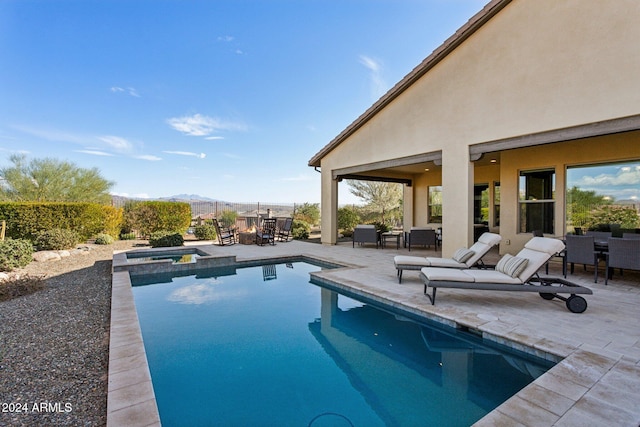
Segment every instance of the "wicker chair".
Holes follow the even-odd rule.
[[[623,269],[640,270],[640,239],[610,238],[608,241],[608,251],[606,254],[606,262],[605,285],[607,285],[611,274],[612,277],[614,267],[621,269],[621,275]]]

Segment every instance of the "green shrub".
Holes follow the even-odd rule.
[[[153,247],[165,247],[182,246],[184,242],[183,236],[179,233],[163,230],[152,233],[149,238],[149,244]]]
[[[113,243],[114,243],[115,239],[111,236],[109,234],[101,233],[96,236],[95,240],[95,244],[102,245],[109,245]]]
[[[27,265],[32,261],[33,247],[30,241],[25,239],[7,239],[0,242],[0,271],[11,271],[17,268],[21,268]]]
[[[134,232],[125,232],[120,234],[120,240],[135,240],[136,238],[136,233]]]
[[[229,210],[225,210],[220,214],[219,218],[218,218],[221,225],[225,227],[230,227],[235,225],[236,221],[238,215],[236,211]]]
[[[214,225],[199,225],[194,228],[194,233],[195,237],[199,240],[212,240],[216,239],[216,230]]]
[[[344,230],[349,231],[353,230],[354,227],[362,221],[360,216],[353,207],[347,206],[348,207],[339,208],[337,212],[337,224],[338,228]]]
[[[148,238],[153,232],[168,230],[174,230],[181,234],[185,234],[191,223],[191,209],[189,203],[181,202],[149,201],[130,201],[125,205],[124,212],[124,228],[128,231],[136,231],[144,238]]]
[[[40,232],[53,229],[67,229],[76,231],[80,236],[82,240],[86,240],[100,233],[106,233],[116,237],[120,231],[122,223],[122,209],[93,203],[21,202],[0,202],[0,219],[5,220],[7,224],[6,236],[16,239],[21,238],[33,241]]]
[[[304,221],[295,219],[293,221],[291,233],[294,239],[299,240],[305,240],[309,238],[311,228],[310,224]]]
[[[74,231],[66,229],[53,229],[39,232],[35,240],[35,246],[40,250],[61,250],[73,248],[81,239],[78,233]]]

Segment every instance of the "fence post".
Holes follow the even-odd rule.
[[[2,220],[1,224],[0,237],[0,241],[4,241],[5,238],[6,222],[5,220]]]

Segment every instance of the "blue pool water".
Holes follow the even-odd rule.
[[[413,321],[309,283],[309,273],[321,268],[307,263],[296,263],[202,271],[195,275],[181,277],[151,276],[133,280],[133,289],[162,426],[468,426],[485,415],[548,369],[552,364],[491,346],[472,334]]]

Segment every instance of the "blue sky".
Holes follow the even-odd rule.
[[[111,192],[132,197],[161,197],[184,193],[237,202],[320,202],[320,175],[307,165],[309,159],[484,6],[487,0],[173,0],[1,0],[0,11],[0,167],[8,166],[11,153],[24,153],[30,158],[52,157],[73,162],[79,167],[99,169],[103,177],[115,183]],[[351,203],[359,201],[341,186],[340,203]]]

